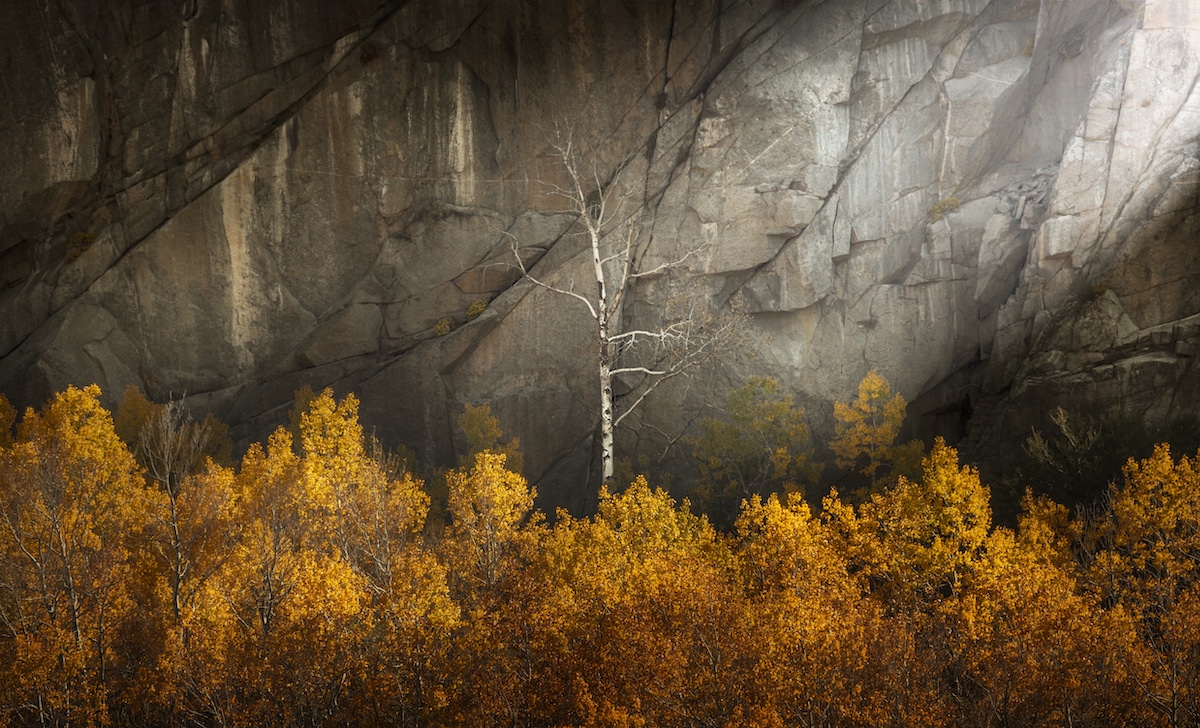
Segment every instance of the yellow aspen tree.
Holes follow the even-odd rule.
[[[942,725],[949,720],[939,695],[936,674],[919,638],[926,628],[924,616],[896,596],[884,569],[885,549],[879,525],[868,513],[861,514],[834,489],[823,500],[821,517],[833,549],[844,560],[848,571],[870,597],[862,601],[852,623],[857,635],[840,646],[850,648],[841,665],[861,665],[852,682],[853,697],[838,702],[832,709],[848,723],[858,725]]]
[[[577,595],[549,564],[552,560],[549,530],[539,524],[525,528],[519,558],[513,559],[501,579],[468,603],[470,623],[460,633],[458,700],[459,707],[453,715],[456,724],[483,724],[499,722],[521,725],[578,725],[583,721],[574,709],[573,675],[578,674],[578,658],[588,659],[576,640],[579,611],[576,599]]]
[[[651,488],[643,476],[616,495],[602,489],[598,515],[585,533],[586,556],[579,569],[582,580],[576,593],[601,593],[597,620],[588,626],[582,642],[595,657],[575,686],[596,723],[678,725],[691,720],[701,724],[737,723],[742,694],[747,692],[752,672],[745,668],[749,642],[745,610],[732,552],[705,519],[691,515],[687,501],[677,504],[663,490]]]
[[[1144,708],[1144,720],[1179,725],[1196,721],[1197,689],[1200,684],[1200,671],[1194,658],[1200,648],[1195,641],[1196,631],[1183,626],[1195,608],[1194,594],[1200,587],[1200,456],[1174,459],[1168,446],[1162,443],[1146,460],[1129,460],[1125,467],[1123,483],[1112,488],[1107,511],[1091,523],[1083,547],[1089,554],[1089,582],[1105,601],[1130,611],[1135,620],[1139,649],[1133,662]]]
[[[137,386],[131,384],[126,387],[121,400],[114,415],[114,428],[117,434],[133,450],[140,439],[143,426],[153,418],[159,407],[145,396]]]
[[[134,632],[140,640],[136,647],[134,637],[126,638],[127,647],[143,652],[143,667],[126,694],[127,708],[141,723],[159,722],[196,698],[188,687],[195,684],[191,670],[204,670],[203,658],[192,654],[192,616],[205,608],[196,601],[203,588],[238,542],[233,471],[227,468],[231,447],[226,426],[211,415],[197,422],[180,399],[153,404],[133,385],[126,388],[113,425],[146,472],[146,483],[139,496],[146,523],[134,561],[140,625]]]
[[[430,550],[414,544],[392,553],[387,571],[388,583],[371,581],[367,585],[372,628],[361,642],[359,663],[362,667],[362,689],[351,699],[360,716],[384,715],[397,725],[425,725],[433,723],[448,709],[455,690],[455,678],[451,663],[452,643],[463,627],[462,612],[450,596],[447,569]]]
[[[466,456],[460,458],[460,466],[469,466],[477,454],[486,451],[498,454],[503,454],[506,458],[506,467],[515,472],[521,472],[523,463],[519,439],[514,438],[504,442],[498,418],[491,414],[490,406],[486,404],[475,406],[465,403],[463,411],[457,418],[458,426],[468,440],[468,451]]]
[[[533,699],[546,723],[565,725],[620,725],[617,715],[605,712],[597,701],[605,705],[604,696],[595,695],[606,683],[601,674],[607,656],[603,625],[608,621],[618,600],[615,573],[619,559],[606,550],[613,545],[608,531],[601,532],[591,519],[574,519],[564,511],[559,511],[554,528],[545,530],[531,559],[525,601],[528,606],[529,621],[536,626],[539,681],[551,687],[550,691]]]
[[[310,403],[317,395],[307,383],[293,393],[293,406],[289,410],[287,428],[295,444],[300,443],[302,437],[301,426],[301,416],[308,411]]]
[[[1179,594],[1170,614],[1162,621],[1163,641],[1171,645],[1170,657],[1172,661],[1171,670],[1178,686],[1174,690],[1174,701],[1169,714],[1182,723],[1200,724],[1200,585],[1193,583]]]
[[[1061,627],[1059,633],[1040,642],[1034,650],[1043,654],[1041,664],[1052,666],[1061,662],[1063,668],[1054,679],[1046,681],[1062,688],[1057,703],[1065,722],[1099,725],[1118,725],[1136,713],[1138,692],[1137,677],[1131,669],[1136,662],[1137,623],[1131,611],[1118,604],[1104,603],[1099,592],[1087,585],[1087,561],[1079,559],[1085,544],[1086,521],[1072,516],[1065,507],[1046,496],[1035,496],[1028,491],[1022,500],[1014,553],[1038,569],[1058,574],[1063,583],[1052,583],[1059,600],[1050,599],[1047,606],[1032,611],[1037,615],[1046,614],[1079,622]],[[1017,569],[1017,586],[1006,593],[1015,611],[1024,609],[1021,592],[1028,583]],[[1064,613],[1073,600],[1078,604],[1076,613]],[[1065,596],[1064,584],[1070,587],[1072,596]]]
[[[375,627],[365,577],[336,555],[312,549],[303,549],[297,555],[296,579],[289,594],[279,604],[271,639],[260,677],[262,692],[260,707],[253,717],[258,724],[307,725],[351,724],[359,704],[355,699],[365,668],[360,644],[366,633]]]
[[[1079,593],[1073,566],[1060,563],[1055,553],[1042,551],[1038,542],[999,528],[985,541],[983,554],[953,597],[938,608],[955,640],[945,648],[944,663],[959,676],[953,684],[964,724],[1034,725],[1073,724],[1095,717],[1099,707],[1096,693],[1087,689],[1090,683],[1112,679],[1119,666],[1105,663],[1106,618],[1094,601]]]
[[[311,521],[312,504],[306,502],[298,456],[293,452],[291,435],[281,427],[271,435],[266,449],[255,442],[244,456],[236,480],[240,540],[212,581],[217,601],[212,605],[218,612],[208,619],[213,633],[205,636],[197,647],[206,651],[212,663],[209,668],[220,676],[206,678],[202,691],[212,704],[206,708],[208,713],[223,720],[248,721],[263,720],[275,710],[278,698],[270,691],[281,679],[275,671],[279,661],[288,603],[300,583],[304,566],[310,562],[307,551],[313,544]]]
[[[128,590],[130,544],[139,531],[138,494],[141,478],[135,460],[114,432],[112,418],[99,402],[100,390],[94,385],[79,389],[72,387],[54,397],[40,412],[26,411],[14,443],[0,450],[0,587],[6,595],[0,602],[0,649],[10,667],[5,691],[17,722],[94,724],[107,721],[107,700],[112,681],[125,667],[115,639],[133,609]]]
[[[179,400],[159,404],[151,403],[133,386],[127,388],[114,424],[144,468],[148,479],[142,494],[147,523],[144,541],[156,565],[152,568],[168,588],[169,623],[178,638],[186,642],[189,632],[183,621],[200,586],[215,573],[237,540],[234,513],[234,472],[213,461],[214,453],[226,458],[229,445],[223,425],[217,426],[211,417],[197,423]]]
[[[235,476],[232,470],[210,462],[204,471],[186,477],[169,490],[154,479],[148,479],[139,497],[144,515],[144,527],[134,559],[133,586],[139,606],[135,635],[145,640],[142,668],[132,681],[127,697],[127,710],[138,722],[161,723],[206,700],[196,689],[200,677],[211,668],[205,652],[197,649],[197,642],[214,638],[208,623],[214,608],[209,585],[238,545],[241,535],[235,500]]]
[[[536,494],[523,477],[507,468],[505,455],[484,451],[475,456],[473,467],[450,470],[446,475],[451,519],[442,544],[453,594],[463,607],[467,622],[456,643],[457,682],[452,717],[455,724],[479,724],[498,721],[510,724],[542,723],[537,716],[557,694],[541,695],[542,685],[553,686],[556,675],[546,668],[553,661],[555,649],[547,642],[557,630],[558,615],[543,610],[544,596],[538,585],[539,576],[532,568],[544,531],[541,514],[533,509]]]
[[[865,668],[864,630],[872,609],[863,599],[863,586],[849,574],[845,559],[834,547],[826,529],[798,494],[789,494],[785,500],[772,494],[765,502],[756,496],[745,503],[737,522],[737,552],[740,571],[749,600],[747,614],[751,624],[757,709],[781,725],[815,725],[833,723],[839,715],[853,716],[860,691],[857,677]]]
[[[744,720],[743,697],[751,694],[753,672],[747,669],[754,646],[747,622],[745,604],[737,585],[725,569],[702,556],[690,555],[668,559],[657,556],[641,566],[645,578],[635,583],[616,619],[625,686],[619,693],[641,705],[649,724],[662,726],[709,725],[734,725]]]
[[[896,441],[905,418],[907,403],[899,393],[893,393],[890,384],[874,370],[869,370],[859,384],[856,398],[850,403],[834,402],[835,433],[830,445],[839,467],[858,472],[867,477],[873,490],[900,474],[911,476],[918,470],[922,449],[919,440],[897,445]]]
[[[977,471],[969,466],[959,467],[957,451],[938,437],[933,448],[923,461],[923,474],[920,481],[912,481],[902,475],[894,486],[872,496],[855,511],[837,500],[836,493],[826,501],[826,513],[851,559],[856,560],[884,597],[906,606],[928,601],[940,594],[952,592],[978,556],[991,527],[990,497],[988,488],[981,483]]]
[[[214,722],[304,724],[325,724],[345,720],[350,695],[359,685],[363,672],[361,642],[373,625],[366,576],[356,571],[343,557],[337,543],[335,480],[353,472],[358,463],[347,463],[333,443],[353,437],[351,424],[331,418],[318,436],[309,437],[303,457],[294,450],[290,433],[281,427],[272,434],[265,449],[254,443],[243,459],[234,484],[239,540],[198,597],[204,607],[189,619],[191,668],[188,672],[189,711]]]
[[[350,394],[340,402],[336,401],[331,390],[327,389],[311,399],[299,418],[301,434],[298,489],[302,495],[298,503],[300,516],[311,533],[314,545],[335,546],[345,553],[348,543],[341,532],[338,516],[342,510],[342,504],[364,479],[369,477],[372,465],[365,455],[363,432],[358,420],[358,400]]]
[[[306,490],[315,501],[326,503],[331,520],[324,534],[332,548],[323,568],[341,575],[330,584],[357,583],[363,600],[360,626],[344,623],[345,632],[337,639],[337,649],[351,648],[361,683],[340,698],[342,704],[365,713],[392,715],[402,723],[423,721],[446,705],[446,644],[459,623],[459,610],[449,596],[445,567],[422,545],[421,535],[430,504],[421,482],[406,470],[396,470],[365,438],[358,420],[358,401],[352,394],[337,402],[329,389],[308,398],[305,410],[296,417],[301,434],[301,468]],[[330,602],[348,604],[348,591]]]
[[[865,651],[862,661],[864,668],[858,675],[858,694],[840,713],[843,717],[840,723],[848,725],[882,726],[954,726],[952,698],[944,688],[943,676],[945,668],[937,653],[929,647],[930,618],[926,615],[910,610],[893,612],[867,611],[863,623]]]
[[[280,428],[272,434],[265,450],[257,443],[253,444],[243,458],[238,479],[239,500],[245,521],[242,539],[225,572],[229,603],[237,609],[239,622],[263,645],[269,638],[280,606],[294,588],[299,571],[299,553],[309,544],[311,529],[309,516],[313,510],[327,504],[308,502],[299,481],[301,477],[299,459],[292,450],[291,436]]]
[[[706,418],[700,422],[701,435],[691,442],[700,474],[697,492],[699,505],[709,514],[718,513],[732,521],[742,500],[757,494],[764,496],[774,492],[803,492],[819,478],[820,468],[812,459],[812,447],[803,407],[795,405],[792,396],[781,394],[777,380],[766,377],[752,377],[745,384],[729,392],[726,403],[727,419]]]
[[[447,474],[449,504],[452,520],[449,537],[447,542],[454,576],[470,589],[485,589],[497,583],[511,569],[519,551],[525,526],[540,521],[540,515],[534,512],[535,491],[522,476],[507,469],[505,456],[483,451],[476,455],[473,468],[452,470]]]

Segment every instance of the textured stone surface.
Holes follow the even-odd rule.
[[[564,288],[589,279],[582,242],[549,190],[563,179],[549,147],[556,128],[569,128],[603,180],[627,159],[618,183],[643,231],[638,250],[650,266],[699,250],[675,276],[641,281],[625,317],[648,324],[683,290],[700,306],[721,306],[740,291],[769,343],[752,359],[665,390],[618,443],[655,455],[749,372],[775,375],[809,405],[819,435],[831,400],[847,398],[869,366],[893,380],[928,426],[961,411],[969,444],[982,450],[1011,443],[1054,402],[1093,401],[1158,418],[1183,412],[1199,391],[1200,303],[1197,203],[1200,180],[1200,17],[1190,0],[836,0],[793,2],[439,1],[113,4],[12,2],[0,6],[5,52],[0,134],[0,389],[24,405],[69,382],[98,381],[110,396],[135,382],[159,397],[173,392],[229,420],[244,439],[282,422],[293,390],[305,384],[361,393],[364,419],[387,441],[409,444],[431,465],[454,461],[453,422],[463,403],[489,402],[507,432],[522,439],[527,469],[549,502],[577,505],[586,500],[595,391],[587,311],[577,302],[521,283],[510,246],[517,239],[525,266]],[[488,309],[469,321],[465,311],[481,299]]]

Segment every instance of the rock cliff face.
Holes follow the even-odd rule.
[[[680,0],[659,2],[474,0],[97,3],[14,0],[0,5],[4,44],[0,122],[0,389],[24,405],[69,382],[98,381],[110,396],[133,382],[155,394],[179,393],[253,437],[280,421],[301,384],[360,393],[366,421],[387,441],[407,443],[431,463],[453,459],[453,420],[464,402],[489,402],[508,433],[521,437],[528,472],[551,502],[579,504],[593,459],[595,385],[585,309],[520,281],[509,243],[517,237],[540,278],[587,281],[587,256],[545,190],[557,172],[548,142],[554,126],[569,127],[603,178],[628,159],[622,177],[637,194],[644,254],[663,261],[704,244],[679,277],[643,282],[626,316],[647,322],[680,285],[704,305],[720,306],[740,292],[767,342],[754,358],[663,392],[619,442],[654,453],[747,372],[773,374],[809,403],[818,432],[830,400],[847,398],[868,367],[875,367],[911,399],[925,426],[996,447],[1025,432],[1049,403],[1092,401],[1158,419],[1194,409],[1200,389],[1200,251],[1197,212],[1200,176],[1200,7],[1190,0]],[[489,308],[468,322],[465,311],[480,298]]]

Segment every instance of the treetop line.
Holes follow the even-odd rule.
[[[1098,507],[1074,515],[1052,499],[1027,492],[1016,528],[993,526],[987,486],[939,439],[911,475],[896,472],[905,448],[888,439],[903,404],[879,377],[867,377],[855,401],[839,407],[841,452],[864,477],[866,492],[849,500],[832,491],[815,510],[795,485],[808,475],[802,416],[773,380],[756,378],[730,393],[727,420],[705,422],[696,446],[711,484],[728,484],[739,501],[735,519],[724,532],[640,476],[618,491],[602,486],[596,515],[546,522],[487,408],[467,408],[459,420],[472,449],[459,466],[423,481],[361,431],[356,397],[304,393],[291,421],[230,465],[218,422],[195,422],[176,404],[153,404],[132,389],[114,419],[100,404],[98,387],[70,388],[20,419],[0,396],[0,719],[11,725],[489,725],[826,726],[1196,725],[1200,707],[1200,466],[1162,445],[1144,460],[1131,459]]]

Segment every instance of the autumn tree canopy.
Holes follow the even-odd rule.
[[[761,381],[731,397],[730,419],[712,427],[715,483],[739,471],[766,477],[764,491],[748,493],[726,530],[644,478],[602,490],[595,516],[545,518],[536,508],[536,490],[492,447],[504,441],[487,412],[468,410],[464,430],[484,447],[445,475],[448,514],[444,527],[427,528],[431,501],[424,482],[362,433],[355,397],[312,392],[293,420],[231,464],[207,453],[200,461],[158,470],[140,432],[188,435],[191,419],[144,399],[114,422],[95,387],[70,388],[19,418],[0,397],[0,723],[8,725],[786,726],[1198,725],[1200,716],[1200,468],[1162,445],[1148,459],[1131,459],[1101,505],[1075,514],[1045,495],[1026,494],[1015,529],[993,526],[987,484],[946,442],[936,441],[916,472],[900,473],[860,499],[816,498],[772,479],[806,449],[776,455],[777,444],[805,442],[797,407]]]

